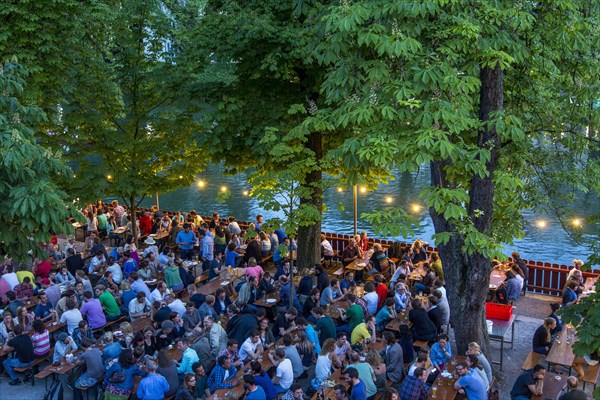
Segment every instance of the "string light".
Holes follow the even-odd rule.
[[[206,184],[206,182],[202,180],[200,180],[197,182],[197,186],[200,188],[204,188]]]
[[[413,204],[411,207],[412,211],[416,213],[421,211],[422,207],[418,204]]]
[[[337,190],[340,194],[341,193],[343,192],[343,188],[342,187],[338,187]]]
[[[225,186],[221,186],[220,190],[222,191],[220,192],[225,192],[227,191],[227,187]]]
[[[183,176],[181,175],[179,175],[179,179],[183,179]]]
[[[580,227],[582,224],[582,223],[581,219],[577,218],[576,218],[572,220],[572,225],[576,227]]]
[[[248,196],[249,194],[248,190],[245,190],[242,192],[244,196]]]
[[[107,179],[110,180],[112,179],[112,176],[111,175],[107,175]]]
[[[386,203],[391,204],[393,202],[393,198],[391,196],[387,196],[385,199]]]
[[[367,188],[363,186],[361,186],[359,190],[361,191],[359,192],[363,194],[367,192]]]
[[[547,224],[545,220],[539,220],[536,222],[536,226],[539,228],[544,228],[548,225]]]

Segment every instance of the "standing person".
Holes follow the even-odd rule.
[[[136,394],[139,400],[161,400],[165,398],[165,393],[169,391],[169,385],[164,377],[156,373],[158,366],[154,361],[150,360],[146,362],[146,370],[148,375],[140,381]]]
[[[179,247],[180,251],[180,257],[185,260],[191,260],[193,255],[193,247],[196,242],[196,238],[195,233],[191,231],[191,227],[189,223],[184,223],[183,227],[183,231],[180,231],[177,235],[175,242]]]
[[[165,377],[169,386],[169,390],[165,393],[165,397],[169,397],[175,394],[179,387],[179,376],[177,368],[177,362],[170,359],[167,349],[163,348],[158,352],[157,357],[157,361],[158,365],[157,372],[160,375]]]
[[[350,400],[366,400],[367,398],[366,387],[363,381],[359,379],[358,370],[351,367],[346,370],[351,386],[351,391]]]
[[[395,335],[389,331],[385,331],[383,334],[383,341],[386,346],[384,352],[384,361],[387,367],[387,377],[396,389],[400,390],[402,381],[404,377],[404,363],[402,349],[396,341]]]
[[[456,373],[461,377],[454,383],[454,389],[458,391],[461,394],[465,394],[469,400],[487,400],[487,393],[485,389],[485,384],[481,377],[475,372],[470,371],[466,362],[460,362],[455,368]]]
[[[16,325],[13,330],[15,336],[5,343],[2,350],[6,353],[15,352],[15,357],[3,360],[3,365],[10,378],[9,385],[13,386],[20,385],[22,382],[13,369],[16,367],[28,367],[33,364],[34,358],[34,349],[32,340],[27,333],[23,331],[23,327],[20,325]]]

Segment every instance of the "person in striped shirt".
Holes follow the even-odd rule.
[[[49,331],[46,329],[45,324],[42,320],[37,320],[37,319],[33,321],[33,328],[34,332],[31,338],[33,344],[34,350],[33,350],[35,358],[43,358],[47,357],[50,350],[50,338]]]

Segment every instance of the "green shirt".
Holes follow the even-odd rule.
[[[106,214],[101,214],[103,215],[98,215],[97,218],[98,223],[97,225],[98,229],[102,230],[106,229],[108,223]]]
[[[347,320],[349,326],[352,331],[356,326],[364,321],[364,312],[361,306],[356,304],[351,305],[346,312]]]
[[[164,274],[164,279],[166,284],[169,289],[177,285],[183,284],[179,271],[178,267],[174,265],[171,266],[165,269]]]
[[[319,339],[321,346],[326,339],[331,338],[336,339],[336,332],[335,325],[332,319],[328,315],[318,319],[315,328],[319,333]]]
[[[116,301],[110,292],[104,291],[98,298],[107,317],[117,317],[121,315],[121,311]]]

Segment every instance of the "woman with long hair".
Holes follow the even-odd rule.
[[[488,378],[488,382],[492,382],[492,370],[491,366],[489,362],[485,356],[481,351],[480,347],[477,342],[472,342],[468,344],[468,349],[466,353],[467,355],[472,354],[476,355],[479,363],[483,368]]]
[[[187,373],[184,377],[182,384],[178,389],[176,395],[175,400],[195,400],[196,386],[196,378],[194,374]]]
[[[264,231],[260,231],[259,234],[261,245],[262,256],[265,257],[270,253],[271,253],[271,242],[268,236]]]
[[[397,390],[394,388],[391,387],[385,391],[384,400],[400,400],[400,397]]]
[[[323,343],[321,351],[318,356],[315,371],[315,376],[317,379],[326,380],[331,375],[332,371],[332,367],[335,363],[336,367],[340,367],[341,363],[335,353],[335,340],[331,338],[327,338]]]
[[[81,282],[82,282],[83,286],[83,292],[90,291],[91,293],[95,293],[92,287],[91,282],[89,278],[85,273],[83,270],[77,270],[76,273],[76,279]]]
[[[86,215],[87,230],[88,234],[91,233],[98,235],[98,221],[93,211],[89,210]]]
[[[382,358],[379,353],[374,350],[368,350],[365,361],[372,366],[375,374],[375,384],[377,388],[377,392],[380,393],[384,392],[387,386],[386,375],[387,369],[385,364]]]
[[[468,354],[466,360],[469,371],[474,372],[480,376],[485,385],[486,392],[488,391],[490,384],[488,380],[487,376],[481,365],[480,365],[476,355],[472,354]]]
[[[258,330],[260,335],[260,339],[264,349],[267,349],[275,345],[275,339],[273,334],[269,326],[269,320],[266,318],[264,318],[260,321]]]
[[[17,319],[16,324],[20,325],[24,328],[23,329],[24,332],[28,332],[32,330],[33,328],[33,322],[35,318],[33,314],[30,314],[25,306],[20,306],[17,310]]]
[[[308,340],[305,332],[300,330],[297,334],[298,342],[296,343],[296,347],[300,356],[302,357],[302,361],[303,367],[307,368],[312,365],[314,348],[314,344]]]
[[[549,317],[544,320],[544,324],[537,328],[533,336],[532,345],[533,351],[540,354],[547,355],[550,349],[552,344],[551,335],[551,331],[556,328],[556,321],[552,318]]]

